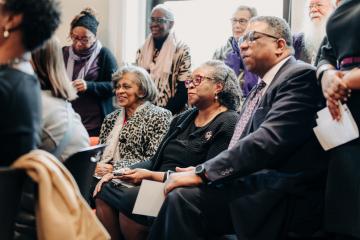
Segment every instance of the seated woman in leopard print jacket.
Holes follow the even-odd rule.
[[[111,113],[105,118],[101,127],[100,136],[100,143],[106,143],[107,145],[101,159],[96,168],[95,175],[101,177],[105,174],[121,168],[127,167],[135,163],[149,159],[154,155],[160,142],[167,131],[172,117],[171,111],[155,106],[151,102],[155,100],[157,92],[156,88],[148,73],[143,69],[136,66],[129,65],[121,68],[114,74],[112,78],[117,101],[120,108]]]

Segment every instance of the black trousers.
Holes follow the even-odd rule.
[[[170,239],[174,240],[181,239],[211,239],[217,236],[234,233],[234,229],[231,218],[229,204],[235,199],[247,193],[246,187],[242,187],[237,184],[237,186],[231,185],[219,188],[205,186],[178,188],[169,193],[155,221],[150,230],[149,239],[154,240]],[[240,193],[239,189],[244,189]]]

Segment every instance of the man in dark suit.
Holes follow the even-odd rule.
[[[323,152],[312,131],[321,98],[321,92],[316,82],[315,69],[310,65],[294,59],[290,29],[285,20],[275,17],[257,17],[251,19],[241,46],[241,53],[247,68],[262,79],[249,95],[244,106],[232,140],[227,150],[196,168],[178,169],[179,173],[171,174],[166,183],[165,189],[167,196],[160,212],[152,227],[149,239],[207,239],[212,235],[236,232],[238,239],[279,239],[289,231],[309,235],[321,226],[322,200],[327,164],[323,157]]]

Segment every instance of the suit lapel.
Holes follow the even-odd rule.
[[[296,61],[296,60],[292,55],[281,67],[274,77],[265,93],[261,98],[256,108],[253,112],[251,117],[245,128],[245,129],[242,134],[241,138],[256,130],[256,129],[253,128],[253,122],[254,114],[256,113],[257,109],[264,106],[265,99],[267,98],[267,95],[270,95],[272,90],[278,83],[280,78],[279,77],[287,70],[289,66],[297,62]],[[248,101],[248,97],[245,102],[246,104]],[[254,91],[254,88],[253,88],[251,92]],[[244,107],[242,110],[243,111]]]

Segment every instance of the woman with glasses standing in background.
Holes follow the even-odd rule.
[[[239,106],[241,94],[234,72],[221,61],[211,60],[203,64],[194,71],[192,77],[185,81],[188,92],[188,102],[195,107],[178,115],[171,123],[169,130],[160,144],[156,153],[151,159],[131,166],[132,170],[122,170],[122,176],[116,178],[139,185],[143,179],[158,181],[165,181],[168,175],[167,171],[175,171],[177,167],[185,168],[191,166],[195,166],[215,156],[227,148],[233,133],[238,117],[236,110]],[[114,174],[106,174],[98,184],[95,190],[97,215],[108,231],[113,239],[118,239],[121,234],[127,239],[142,239],[146,238],[147,227],[149,222],[147,217],[131,213],[139,190],[138,186],[133,188],[117,187],[111,182],[102,187],[102,184],[114,178]]]
[[[246,69],[240,54],[239,41],[243,35],[246,29],[249,20],[253,17],[257,15],[257,9],[246,6],[239,6],[231,18],[232,30],[233,36],[229,37],[225,45],[215,51],[213,58],[219,60],[224,61],[226,65],[233,69],[238,78],[244,97],[246,97],[252,88],[256,84],[258,80],[258,76],[246,70]]]
[[[185,109],[187,99],[186,90],[184,83],[191,73],[191,60],[189,47],[183,42],[176,38],[175,34],[171,30],[174,24],[174,15],[165,5],[159,4],[152,9],[149,26],[150,26],[151,33],[147,38],[143,46],[138,50],[136,60],[137,65],[146,69],[150,74],[159,92],[158,97],[156,101],[156,105],[163,107],[169,110],[174,114],[178,114]]]
[[[91,137],[99,135],[101,125],[105,116],[113,111],[113,106],[112,102],[113,90],[111,80],[111,76],[117,69],[117,65],[116,60],[112,53],[106,48],[102,46],[100,42],[96,37],[98,25],[99,23],[95,16],[94,9],[86,8],[72,20],[71,24],[70,37],[72,41],[72,45],[63,48],[63,54],[68,76],[73,81],[73,85],[76,89],[79,97],[72,102],[73,108],[81,117],[82,121],[90,136]]]

